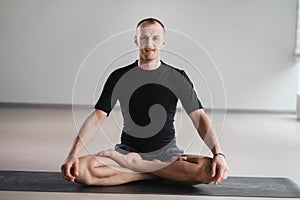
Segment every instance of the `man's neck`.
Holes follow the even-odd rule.
[[[160,59],[148,61],[146,61],[140,58],[138,61],[138,66],[145,70],[153,70],[157,69],[160,65],[161,64]]]

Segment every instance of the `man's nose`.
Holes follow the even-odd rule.
[[[149,38],[148,40],[147,38],[146,44],[146,48],[151,48],[153,44],[152,40]]]

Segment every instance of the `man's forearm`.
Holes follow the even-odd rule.
[[[79,133],[75,139],[73,143],[72,147],[69,153],[69,156],[78,156],[79,153],[83,151],[85,147],[89,142],[94,135],[98,132],[100,128],[100,124],[101,124],[103,120],[100,116],[100,121],[99,118],[99,113],[97,116],[96,111],[93,111],[85,121],[80,129]]]
[[[199,110],[192,113],[189,115],[192,120],[197,131],[204,142],[209,148],[212,152],[214,154],[222,152],[222,150],[218,141],[218,138],[213,127],[209,118],[204,111],[205,110]]]
[[[213,128],[209,128],[208,130],[202,129],[199,130],[199,133],[204,142],[209,148],[213,154],[219,153],[222,152],[217,136]]]
[[[84,146],[81,141],[81,137],[78,135],[80,134],[78,134],[74,141],[70,151],[68,155],[71,156],[75,156],[77,157],[80,153],[81,152],[83,151],[84,147]]]
[[[199,124],[198,131],[201,137],[207,146],[209,147],[213,154],[219,153],[222,152],[218,139],[218,138],[214,129],[209,118],[208,117],[205,113],[202,113],[201,116]]]

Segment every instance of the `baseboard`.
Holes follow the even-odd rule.
[[[61,109],[93,109],[94,105],[80,104],[82,105],[61,104],[56,104],[36,103],[16,103],[4,102],[0,102],[0,108],[40,108]],[[219,108],[205,108],[205,111],[211,113],[211,112],[218,113],[237,113],[235,114],[243,113],[264,114],[298,114],[299,119],[300,117],[300,111],[296,112],[295,110],[277,110],[257,109],[241,109],[229,108],[225,109]],[[177,111],[181,111],[183,110],[180,106]],[[120,109],[120,107],[116,105],[116,110]]]

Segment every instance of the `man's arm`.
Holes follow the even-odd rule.
[[[228,167],[226,163],[225,159],[223,155],[217,155],[218,153],[222,153],[222,150],[220,144],[219,144],[217,136],[212,126],[209,118],[206,114],[203,109],[199,109],[189,114],[189,116],[191,119],[200,136],[205,143],[211,150],[214,156],[212,164],[212,177],[215,177],[215,184],[219,183],[227,178],[228,171]]]
[[[100,126],[106,117],[107,115],[106,113],[100,110],[94,110],[88,117],[83,124],[78,134],[73,143],[73,145],[61,168],[62,173],[65,179],[74,182],[76,178],[79,174],[78,167],[79,169],[79,161],[78,157],[79,153],[83,151],[85,147],[85,146],[95,134],[99,131],[100,127]]]

